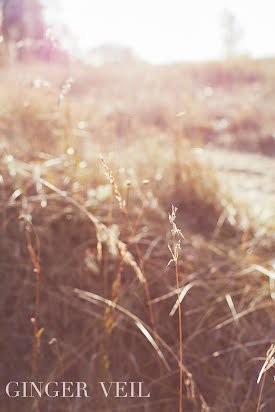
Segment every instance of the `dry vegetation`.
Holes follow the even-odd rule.
[[[180,347],[175,262],[177,267],[181,303],[182,333],[183,411],[244,412],[256,411],[260,389],[257,378],[274,335],[274,251],[273,222],[261,226],[230,195],[227,188],[218,181],[215,171],[202,162],[193,147],[215,145],[273,155],[275,146],[275,125],[271,113],[275,94],[274,61],[244,61],[234,63],[155,67],[144,64],[92,68],[77,64],[65,69],[33,65],[12,67],[1,70],[0,107],[0,152],[1,172],[0,201],[1,231],[0,245],[1,295],[1,390],[8,381],[85,381],[94,389],[100,381],[144,381],[151,394],[151,399],[106,399],[97,392],[91,399],[9,399],[1,397],[3,411],[141,411],[165,412],[178,410],[179,394]],[[167,267],[171,254],[167,245],[172,245],[170,212],[172,204],[178,207],[176,222],[184,237],[178,257]],[[274,386],[272,370],[267,370],[260,409],[269,412],[274,410]]]

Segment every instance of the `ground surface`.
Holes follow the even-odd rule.
[[[274,214],[275,210],[275,163],[274,158],[259,154],[235,151],[216,148],[207,149],[200,151],[201,155],[209,164],[217,169],[219,177],[229,187],[237,201],[248,203],[250,208],[256,213]]]

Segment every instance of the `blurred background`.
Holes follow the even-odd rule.
[[[0,271],[1,275],[0,400],[1,410],[11,412],[119,411],[158,412],[178,411],[228,412],[273,411],[275,402],[272,361],[275,350],[272,346],[259,385],[257,379],[274,338],[275,252],[275,166],[275,45],[274,6],[271,1],[171,1],[0,0]],[[11,381],[51,381],[84,381],[94,390],[92,399],[7,398],[4,386]],[[103,397],[95,389],[100,381],[143,381],[152,397],[140,399]]]
[[[53,37],[66,49],[76,57],[81,57],[87,61],[94,59],[94,50],[105,45],[124,48],[150,63],[165,63],[189,61],[215,60],[232,56],[268,57],[274,55],[274,27],[272,18],[273,4],[271,0],[251,4],[248,0],[218,1],[205,2],[197,0],[189,4],[178,0],[156,2],[118,0],[117,2],[81,0],[77,2],[70,0],[44,1],[16,0],[2,1],[2,35],[6,42],[16,42],[29,39],[39,40],[49,44]]]

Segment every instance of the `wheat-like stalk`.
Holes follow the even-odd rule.
[[[266,359],[262,367],[258,377],[257,382],[258,384],[261,380],[262,376],[263,376],[259,397],[258,399],[257,410],[256,412],[258,412],[260,409],[262,395],[265,382],[266,374],[269,369],[275,365],[275,344],[272,344],[268,350],[267,352]]]
[[[183,359],[182,338],[182,318],[180,302],[180,291],[179,282],[178,263],[178,259],[179,253],[181,246],[181,239],[184,239],[184,237],[180,230],[177,227],[175,221],[177,208],[172,204],[172,211],[169,215],[169,221],[172,227],[171,231],[173,244],[172,247],[168,244],[168,247],[172,255],[172,259],[168,262],[168,266],[172,262],[174,262],[176,271],[176,277],[178,300],[179,326],[179,333],[180,355],[180,388],[179,407],[179,411],[182,412],[183,383],[183,372],[182,363]]]

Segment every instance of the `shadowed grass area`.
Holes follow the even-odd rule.
[[[9,381],[85,381],[91,389],[93,398],[19,399],[2,398],[3,408],[10,410],[73,411],[107,410],[169,411],[178,409],[180,352],[177,287],[174,264],[167,265],[172,257],[167,244],[172,244],[171,223],[168,219],[172,204],[177,207],[177,226],[184,236],[177,260],[182,326],[183,411],[256,411],[260,388],[256,381],[268,348],[274,336],[274,277],[272,266],[274,239],[268,228],[259,227],[246,210],[242,209],[221,184],[215,171],[205,164],[192,146],[205,143],[205,121],[209,127],[217,110],[235,93],[247,101],[248,86],[261,81],[266,85],[269,69],[261,63],[253,70],[252,62],[240,63],[237,73],[236,67],[204,66],[155,68],[145,65],[135,67],[90,69],[72,67],[71,71],[77,73],[71,89],[58,104],[62,87],[68,80],[68,73],[36,67],[21,75],[16,88],[12,85],[14,72],[9,74],[11,81],[2,86],[0,100],[7,103],[0,108],[1,160],[0,213],[1,217],[0,266],[2,277],[2,310],[0,347],[2,356],[0,379],[2,389]],[[143,381],[151,398],[105,398],[99,388],[99,381]],[[266,411],[271,411],[274,400],[272,373],[267,373],[262,398]],[[236,121],[242,134],[247,125],[241,115]],[[240,88],[235,92],[228,87],[237,82]],[[177,116],[186,106],[190,108],[185,116]],[[214,101],[206,105],[206,94]],[[226,118],[224,113],[217,115],[219,121]],[[216,136],[211,126],[211,141]],[[257,118],[258,126],[262,128],[261,118]],[[237,139],[239,135],[235,128],[233,136]]]

